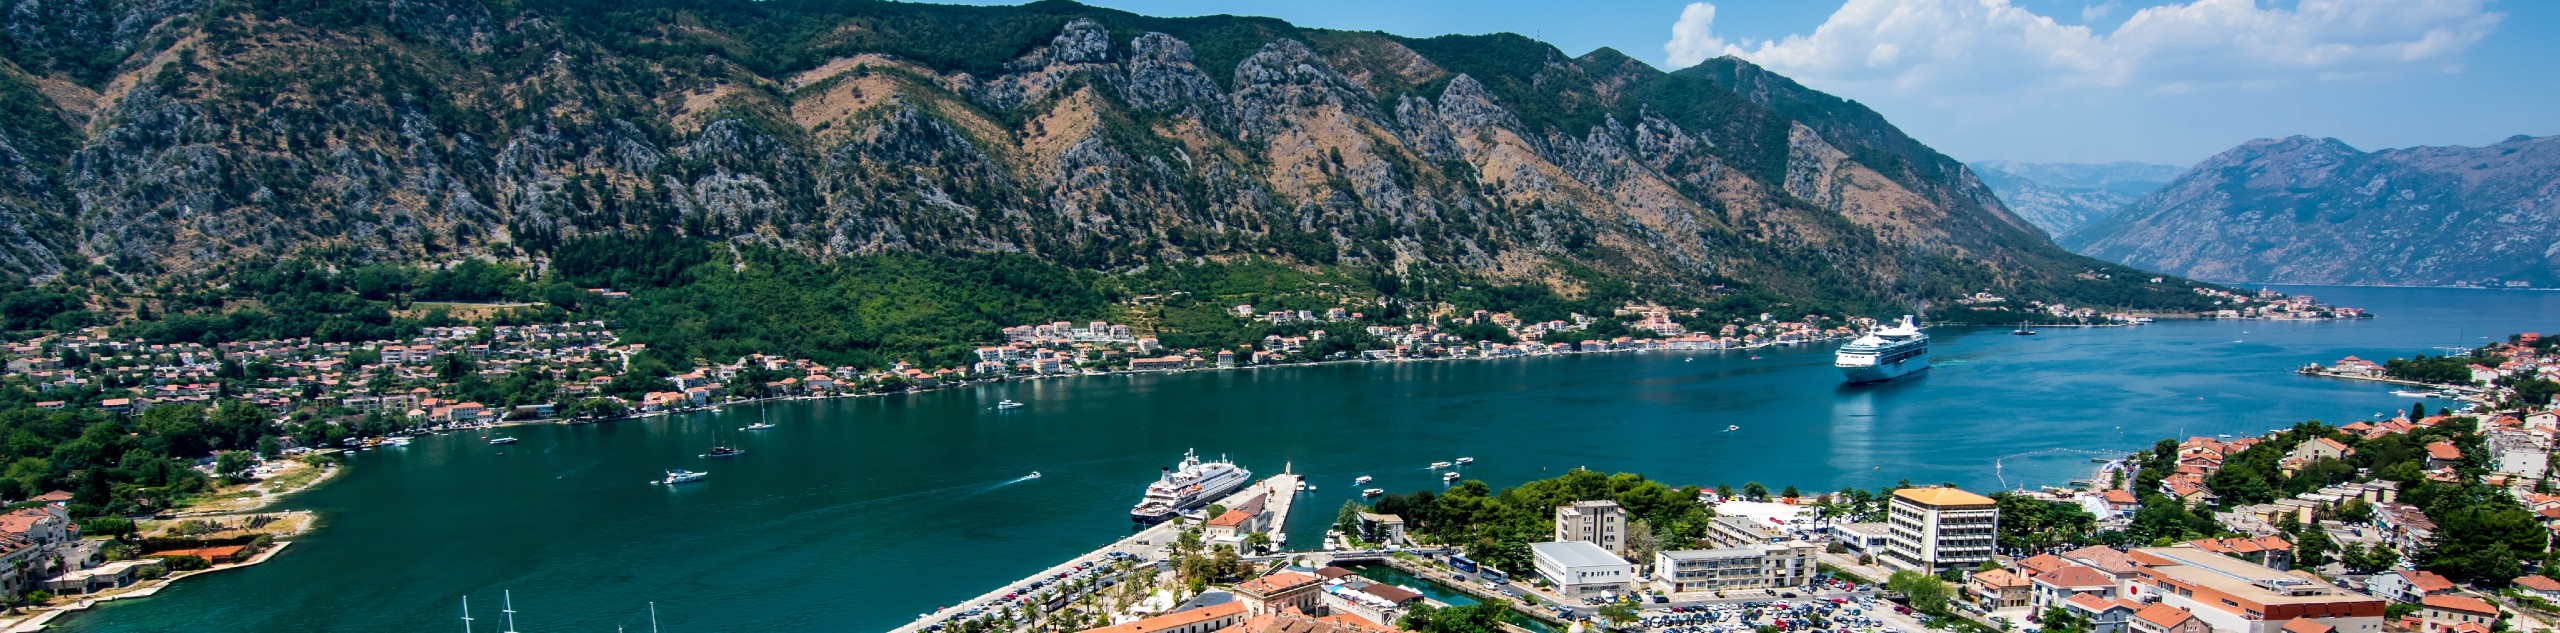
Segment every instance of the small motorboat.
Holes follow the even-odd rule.
[[[516,443],[519,439],[509,436],[499,436],[488,439],[488,443],[492,445],[504,445]]]
[[[1383,489],[1375,488],[1369,488],[1361,491],[1362,497],[1377,497],[1383,495],[1385,491]]]
[[[1024,407],[1024,404],[1007,399],[1001,401],[995,405],[997,409],[1014,409]]]
[[[1449,462],[1443,461],[1434,461],[1427,468],[1435,470],[1449,467],[1453,464]]]
[[[1471,465],[1475,460],[1471,457],[1462,457],[1454,459],[1454,464],[1460,466]]]
[[[682,469],[669,469],[663,479],[653,482],[663,485],[670,485],[700,481],[707,476],[708,472],[701,472]]]
[[[743,455],[744,451],[738,448],[727,446],[712,446],[704,456],[707,457],[729,457]]]
[[[1042,477],[1041,473],[1037,471],[1033,471],[1024,478],[1026,479],[1037,479]]]
[[[1741,427],[1738,425],[1729,425],[1726,430],[1729,432],[1734,431],[1738,431]]]
[[[1454,472],[1448,472],[1443,475],[1443,480],[1447,482],[1454,482],[1459,480],[1461,476],[1460,473]]]
[[[1366,484],[1372,481],[1374,477],[1363,475],[1363,476],[1356,477],[1352,485],[1357,486]]]

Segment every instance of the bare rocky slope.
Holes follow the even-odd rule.
[[[2560,285],[2560,149],[2560,137],[2516,137],[2485,147],[2421,147],[2362,152],[2337,140],[2296,137],[2252,141],[2200,163],[2168,186],[2113,217],[2084,227],[2061,240],[2082,253],[2145,268],[2221,282],[2417,285]]]
[[[1261,18],[1159,19],[1062,2],[988,8],[872,2],[649,0],[623,2],[0,0],[9,17],[0,44],[0,275],[41,278],[78,265],[137,275],[192,275],[294,255],[340,262],[438,262],[473,256],[541,262],[553,247],[582,234],[651,232],[815,254],[1021,252],[1069,266],[1115,271],[1152,262],[1258,256],[1307,265],[1460,270],[1495,281],[1555,281],[1563,270],[1593,271],[1675,293],[1707,293],[1716,283],[1907,305],[1986,288],[2026,296],[2069,296],[2109,265],[2065,252],[2004,207],[1970,170],[1898,131],[1875,112],[1729,58],[1668,74],[1606,48],[1576,58],[1518,35],[1415,38],[1309,29]]]
[[[2067,235],[2080,226],[2110,216],[2169,183],[2186,170],[2179,166],[2119,161],[2111,163],[2025,163],[1992,159],[1969,164],[2012,212],[2053,236]]]

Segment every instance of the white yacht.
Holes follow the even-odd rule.
[[[1356,478],[1351,484],[1355,486],[1364,485],[1372,481],[1373,477],[1365,475]]]
[[[1442,461],[1434,461],[1427,468],[1434,470],[1450,467],[1452,465],[1450,462]]]
[[[1445,482],[1456,482],[1461,478],[1461,474],[1453,471],[1444,474],[1442,478],[1443,478]]]
[[[1159,480],[1148,485],[1141,502],[1132,508],[1131,517],[1137,524],[1155,524],[1183,512],[1201,508],[1250,482],[1252,472],[1224,459],[1206,462],[1201,461],[1194,451],[1187,451],[1179,467],[1162,469]]]
[[[1927,369],[1929,365],[1929,338],[1916,324],[1912,316],[1904,315],[1896,324],[1876,329],[1842,346],[1836,354],[1835,365],[1842,371],[1847,382],[1854,384],[1886,381]]]
[[[671,469],[666,472],[665,478],[655,483],[667,485],[695,482],[707,477],[707,472],[701,472],[682,469]]]
[[[1454,460],[1454,464],[1460,466],[1471,465],[1475,460],[1471,457],[1459,457]]]
[[[1014,409],[1026,406],[1021,403],[1007,399],[1005,399],[996,404],[996,408],[1001,409]]]

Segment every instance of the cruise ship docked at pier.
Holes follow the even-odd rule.
[[[1841,369],[1847,382],[1852,384],[1882,382],[1927,369],[1929,365],[1929,337],[1921,331],[1911,315],[1904,315],[1897,324],[1876,329],[1842,346],[1835,356],[1835,366]]]
[[[1158,480],[1147,486],[1142,501],[1133,508],[1131,515],[1134,522],[1143,525],[1159,523],[1179,514],[1205,506],[1248,483],[1253,473],[1227,460],[1202,462],[1193,451],[1187,451],[1179,467],[1165,469]]]

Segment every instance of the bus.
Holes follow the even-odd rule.
[[[1475,573],[1479,571],[1480,567],[1476,562],[1463,556],[1453,555],[1448,558],[1450,564],[1461,571],[1469,573]]]

